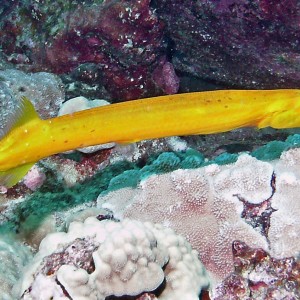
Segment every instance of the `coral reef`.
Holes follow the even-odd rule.
[[[159,52],[163,48],[162,39],[163,35],[162,24],[153,12],[149,7],[149,1],[145,0],[137,2],[122,1],[107,3],[103,6],[78,9],[71,17],[69,21],[69,30],[67,34],[59,34],[55,37],[51,46],[46,51],[49,66],[55,71],[68,71],[81,63],[90,62],[96,63],[98,72],[101,72],[102,81],[105,87],[110,93],[114,99],[134,99],[145,95],[145,91],[150,90],[155,91],[154,83],[151,78],[151,65],[155,63],[160,56]],[[61,70],[62,65],[64,69]]]
[[[148,220],[161,223],[172,228],[187,238],[194,248],[198,250],[202,262],[215,280],[214,287],[223,280],[233,271],[232,244],[234,240],[240,240],[255,248],[262,248],[275,257],[280,258],[299,255],[300,244],[294,241],[299,231],[299,222],[297,217],[299,206],[297,199],[299,184],[299,164],[300,150],[296,148],[283,153],[280,160],[270,162],[262,162],[246,154],[240,155],[235,163],[221,166],[213,164],[197,169],[184,170],[180,169],[169,173],[147,177],[138,184],[137,189],[131,188],[125,188],[98,196],[98,206],[112,210],[118,218],[128,217],[143,221]]]
[[[43,165],[47,170],[47,179],[43,186],[25,201],[13,202],[1,213],[2,231],[7,230],[19,232],[18,236],[36,250],[42,239],[50,232],[60,231],[73,220],[76,214],[87,216],[99,214],[101,206],[113,210],[118,218],[124,215],[139,219],[145,219],[163,223],[164,226],[174,228],[186,237],[199,252],[199,256],[214,279],[210,296],[214,299],[218,284],[226,284],[226,278],[231,276],[234,269],[234,261],[232,257],[232,243],[238,239],[257,249],[262,248],[275,258],[280,260],[297,255],[300,247],[295,241],[299,231],[297,195],[298,191],[300,152],[298,148],[283,152],[280,159],[267,162],[262,162],[248,155],[222,157],[209,162],[198,152],[180,144],[176,147],[186,149],[180,153],[165,152],[154,158],[149,157],[149,163],[139,168],[136,164],[140,161],[129,155],[130,163],[121,162],[119,154],[114,158],[115,162],[101,171],[98,175],[92,171],[93,180],[78,184],[79,178],[73,176],[77,165],[83,180],[87,176],[84,172],[88,170],[83,163],[57,156],[44,160]],[[58,184],[58,177],[52,175],[66,165],[69,160],[70,169],[65,169],[65,176],[72,178],[72,184],[68,189]],[[299,145],[300,137],[296,135],[288,138],[281,149]],[[263,147],[273,157],[272,147],[278,147],[275,142],[269,147]],[[98,210],[96,206],[96,195],[101,191],[107,191],[98,198]],[[156,298],[150,294],[141,295],[142,299],[146,297]],[[217,161],[230,164],[216,165]],[[92,163],[100,153],[93,155]],[[12,192],[7,191],[11,198]],[[142,151],[147,151],[147,147]]]
[[[136,2],[123,0],[87,1],[84,5],[78,0],[69,3],[59,0],[54,5],[47,0],[42,3],[23,0],[17,1],[8,9],[4,9],[0,19],[0,41],[7,60],[25,70],[44,70],[60,73],[71,73],[72,78],[96,87],[96,97],[103,93],[103,86],[114,101],[139,98],[158,93],[173,93],[178,91],[180,79],[186,80],[182,90],[194,90],[192,81],[197,81],[196,90],[216,87],[210,83],[216,82],[225,86],[239,86],[245,88],[287,88],[296,87],[299,80],[298,27],[300,6],[296,0],[274,1],[250,0],[230,1],[186,1],[170,0],[154,1],[144,0]],[[200,86],[201,80],[210,82]]]
[[[143,223],[126,219],[121,222],[101,216],[96,217],[89,217],[83,222],[72,222],[67,233],[62,232],[50,234],[42,241],[39,250],[24,277],[19,294],[22,299],[48,299],[52,297],[68,299],[105,299],[109,296],[121,296],[125,295],[138,297],[131,299],[138,299],[140,294],[147,292],[154,292],[160,288],[158,299],[191,299],[197,300],[202,288],[207,288],[209,283],[207,275],[197,256],[197,252],[193,250],[183,237],[176,235],[172,230],[157,224]]]
[[[59,73],[68,73],[72,70],[75,78],[81,77],[82,82],[99,83],[107,89],[113,100],[135,99],[159,92],[160,88],[169,94],[178,91],[178,81],[171,63],[166,63],[162,72],[157,72],[154,80],[151,74],[165,55],[165,46],[163,38],[163,24],[157,17],[148,0],[135,2],[123,0],[80,5],[71,5],[69,9],[63,4],[63,9],[55,12],[57,16],[56,23],[53,24],[53,20],[45,11],[44,4],[35,3],[34,8],[24,8],[21,4],[17,5],[4,20],[2,26],[3,33],[0,41],[7,38],[6,31],[10,30],[12,37],[9,44],[3,46],[4,51],[12,61],[20,65],[25,64],[25,69],[44,70]],[[84,72],[77,70],[84,64]],[[34,19],[28,22],[28,14]],[[38,17],[31,16],[34,10]],[[36,26],[40,27],[41,31],[35,31]],[[25,62],[21,59],[22,56],[26,57]],[[19,12],[26,10],[26,15]],[[159,82],[164,81],[163,87]],[[31,36],[33,30],[35,35]]]
[[[4,300],[61,298],[108,299],[123,295],[134,300],[179,299],[198,299],[202,287],[207,289],[208,279],[199,258],[212,277],[210,299],[299,299],[300,172],[300,135],[290,135],[298,131],[265,129],[258,131],[247,128],[224,134],[159,139],[122,146],[111,144],[108,149],[98,148],[58,155],[47,158],[35,165],[21,183],[8,190],[0,188],[0,295]],[[26,95],[33,103],[42,119],[87,108],[96,103],[78,95],[93,99],[104,99],[115,102],[158,95],[221,88],[297,88],[299,81],[299,22],[300,2],[295,0],[274,1],[258,0],[185,1],[173,0],[86,0],[58,1],[2,0],[0,7],[0,136],[4,135],[18,116],[19,99]],[[28,262],[22,287],[16,283]],[[33,261],[31,251],[38,251]],[[154,225],[143,221],[163,224]]]
[[[224,281],[216,290],[215,300],[233,300],[237,299],[241,300],[256,299],[263,299],[267,300],[276,299],[297,299],[300,295],[299,289],[300,269],[300,264],[299,260],[293,257],[289,257],[282,259],[275,259],[262,249],[255,249],[251,248],[241,241],[234,241],[232,246],[233,250],[233,258],[235,271],[228,277]]]

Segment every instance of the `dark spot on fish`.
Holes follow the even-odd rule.
[[[226,106],[225,104],[224,108],[228,108],[227,104]]]
[[[95,129],[94,129],[89,132],[91,133],[95,132]]]
[[[219,99],[216,101],[220,103],[222,101]]]
[[[64,143],[68,143],[68,140],[65,140]]]

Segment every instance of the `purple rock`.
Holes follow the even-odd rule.
[[[300,56],[299,50],[300,18],[300,2],[295,0],[275,1],[258,0],[254,1],[243,0],[197,1],[164,0],[157,2],[158,14],[166,24],[166,29],[173,43],[173,64],[176,70],[211,80],[231,86],[247,88],[291,88],[299,86],[300,74],[299,70]]]

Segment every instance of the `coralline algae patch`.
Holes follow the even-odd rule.
[[[171,0],[153,1],[99,0],[84,2],[76,1],[66,4],[64,0],[48,1],[42,3],[26,1],[16,2],[9,6],[9,1],[3,1],[3,10],[7,13],[2,13],[0,42],[7,59],[22,68],[60,72],[67,72],[74,69],[75,76],[83,81],[104,85],[113,99],[124,99],[137,98],[147,92],[155,92],[153,81],[160,72],[157,86],[162,86],[165,92],[176,90],[177,81],[169,67],[175,68],[175,72],[187,75],[197,80],[196,89],[203,79],[224,84],[228,86],[238,86],[246,88],[288,88],[297,87],[299,82],[298,67],[299,63],[298,46],[299,27],[295,25],[299,23],[299,4],[297,0],[286,0],[279,2],[262,0],[244,1],[191,1]],[[166,57],[171,60],[160,66]],[[188,83],[188,90],[193,87]]]

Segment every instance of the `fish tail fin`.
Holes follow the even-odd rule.
[[[26,123],[36,119],[40,119],[33,105],[29,99],[25,97],[22,97],[20,102],[18,106],[15,110],[14,115],[9,118],[7,123],[0,131],[0,139],[5,137],[5,136],[10,134],[14,129]],[[6,188],[10,188],[23,178],[30,169],[35,163],[30,162],[14,168],[8,170],[0,171],[0,186],[5,186]],[[0,150],[0,160],[4,159],[6,150],[7,152],[6,146],[7,147],[5,142]],[[4,156],[2,159],[1,152],[3,152]]]
[[[0,186],[4,186],[7,188],[9,188],[13,186],[17,183],[24,177],[34,164],[35,163],[29,163],[14,168],[7,171],[0,171]]]

